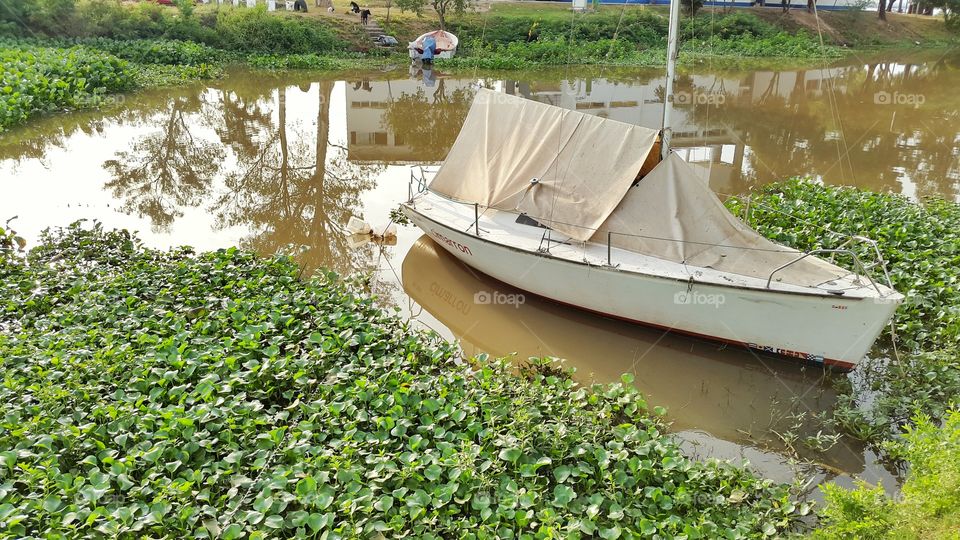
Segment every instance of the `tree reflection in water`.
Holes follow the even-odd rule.
[[[412,150],[418,161],[429,162],[436,162],[444,159],[451,145],[458,135],[476,92],[474,88],[467,86],[456,88],[448,92],[444,78],[438,78],[435,89],[426,89],[420,85],[414,92],[403,92],[398,96],[393,96],[389,102],[383,117],[384,127],[393,133],[396,138],[404,141]]]
[[[117,199],[122,199],[122,209],[150,219],[154,230],[168,230],[173,221],[182,216],[184,207],[200,206],[210,189],[213,178],[225,154],[221,145],[193,135],[192,131],[201,122],[197,114],[205,104],[205,94],[198,93],[170,99],[165,111],[157,115],[164,118],[158,129],[135,141],[128,150],[117,152],[117,158],[106,161],[103,166],[114,178],[105,185]]]
[[[160,127],[135,141],[103,165],[112,177],[105,185],[122,202],[122,210],[149,218],[155,230],[168,230],[187,208],[205,208],[216,217],[215,228],[239,227],[253,232],[241,240],[241,246],[269,255],[285,249],[290,245],[300,246],[299,259],[308,273],[321,266],[346,273],[368,266],[373,247],[350,248],[339,227],[361,208],[360,195],[374,186],[374,179],[384,168],[379,164],[347,162],[345,149],[330,142],[330,104],[334,81],[301,84],[301,89],[317,92],[316,133],[311,133],[301,121],[288,119],[288,93],[296,91],[295,87],[279,86],[255,78],[220,90],[172,98],[159,121],[154,114],[141,122]],[[203,138],[212,129],[216,138]]]
[[[277,89],[277,124],[261,138],[251,140],[252,132],[230,132],[230,142],[237,153],[238,166],[225,176],[225,189],[212,206],[222,227],[241,225],[256,231],[242,241],[243,246],[264,253],[274,253],[292,244],[304,248],[298,258],[308,272],[322,266],[344,273],[367,267],[373,251],[369,245],[356,249],[350,247],[340,227],[361,207],[360,195],[375,186],[375,178],[383,169],[383,165],[350,163],[346,158],[346,149],[330,142],[330,104],[334,81],[320,81],[319,85],[315,137],[311,145],[299,122],[287,123],[287,88]],[[244,110],[244,107],[225,106],[223,111]],[[227,97],[227,101],[242,100],[235,92]]]
[[[722,127],[735,136],[737,145],[749,148],[751,166],[740,174],[732,190],[742,192],[755,185],[795,176],[814,176],[835,184],[854,185],[877,191],[905,192],[919,198],[934,196],[957,198],[960,167],[956,148],[960,141],[956,121],[960,111],[960,95],[935,81],[956,80],[960,58],[946,56],[935,62],[920,60],[895,63],[873,63],[808,70],[736,73],[740,80],[739,93],[728,94],[722,107],[695,107],[691,120],[699,126]],[[895,95],[922,99],[922,103],[883,103]],[[731,75],[719,72],[717,78]]]
[[[208,210],[218,229],[233,227],[254,231],[242,240],[244,245],[269,254],[291,243],[307,246],[303,259],[308,269],[326,265],[344,273],[364,265],[372,249],[352,252],[337,227],[362,208],[360,198],[390,159],[385,148],[371,146],[369,161],[348,161],[345,149],[330,141],[330,100],[335,81],[314,82],[301,76],[242,73],[206,90],[199,88],[172,89],[131,99],[121,111],[97,119],[95,113],[48,118],[0,140],[0,159],[46,159],[48,148],[68,147],[84,128],[104,126],[103,143],[127,147],[103,165],[111,177],[105,184],[125,211],[148,217],[154,229],[167,230],[190,208]],[[839,64],[823,69],[749,71],[702,66],[680,78],[678,88],[689,93],[724,94],[722,105],[680,104],[684,126],[675,126],[677,146],[735,149],[733,164],[717,169],[730,172],[722,192],[744,192],[762,183],[798,175],[818,175],[826,182],[851,184],[874,190],[903,191],[918,197],[937,195],[955,199],[960,191],[957,118],[960,113],[960,95],[954,91],[960,72],[957,55],[932,60],[922,57],[893,63]],[[398,92],[396,81],[372,79],[374,85],[394,86],[376,127],[364,125],[360,128],[388,132],[401,161],[434,162],[442,160],[457,135],[474,94],[473,80],[440,78],[432,89],[417,84]],[[619,79],[609,72],[601,82],[587,82],[576,100],[604,103],[598,112],[605,113],[618,106],[643,108],[644,102],[634,98],[651,90],[662,104],[662,95],[654,91],[663,80]],[[536,88],[529,97],[550,101],[569,74],[531,73],[519,87]],[[876,103],[877,92],[922,95],[920,106]],[[109,139],[117,126],[140,128],[145,134],[128,143]],[[309,93],[307,111],[288,110],[288,101],[300,104],[304,89]],[[631,98],[619,106],[610,97],[618,84]]]

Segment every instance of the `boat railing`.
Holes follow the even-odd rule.
[[[408,202],[412,202],[415,196],[426,191],[429,182],[429,178],[436,174],[439,167],[422,165],[410,166],[410,178],[408,184]]]
[[[836,248],[825,248],[812,250],[804,252],[791,251],[799,254],[796,258],[773,269],[768,276],[766,283],[766,288],[771,288],[774,276],[785,269],[811,256],[818,255],[830,255],[833,262],[836,255],[849,255],[853,261],[856,278],[854,283],[858,283],[861,277],[869,281],[869,285],[881,296],[885,295],[871,275],[869,271],[878,266],[881,270],[884,278],[885,284],[891,291],[895,290],[877,241],[861,236],[851,236]],[[614,231],[607,231],[606,245],[608,266],[614,266],[613,259],[613,247],[612,243],[614,235],[626,236],[681,243],[689,243],[736,249],[749,250],[772,251],[762,248],[756,248],[740,246],[733,246],[675,239],[662,238]],[[865,265],[862,258],[850,247],[857,242],[868,245],[873,256],[873,260]],[[774,250],[782,253],[788,250]]]
[[[882,254],[876,241],[862,236],[851,236],[837,248],[827,249],[817,249],[804,252],[796,258],[774,269],[768,276],[766,288],[770,288],[774,275],[810,256],[824,254],[830,254],[832,261],[836,254],[849,255],[853,261],[857,278],[865,277],[880,296],[885,296],[875,281],[868,271],[879,266],[883,273],[886,285],[890,290],[894,290],[893,285]],[[874,261],[865,266],[854,250],[847,248],[856,242],[862,242],[871,247],[874,255]]]
[[[848,236],[846,241],[835,248],[816,249],[804,252],[786,248],[774,249],[719,244],[715,243],[658,237],[639,234],[613,231],[606,231],[607,266],[616,266],[613,261],[613,239],[615,235],[659,241],[703,245],[722,248],[783,253],[798,253],[797,257],[773,269],[768,275],[766,282],[766,288],[770,289],[775,275],[809,257],[816,255],[830,255],[832,262],[836,255],[849,255],[853,261],[856,278],[855,283],[859,283],[861,277],[866,278],[879,295],[885,295],[868,271],[880,266],[886,285],[891,291],[895,290],[877,241],[861,236]],[[429,175],[435,174],[436,170],[421,166],[411,167],[411,175],[409,191],[410,200],[426,190]],[[873,256],[872,262],[864,264],[862,258],[850,247],[857,242],[868,245]],[[480,206],[487,207],[476,203],[470,203],[474,209],[474,219],[470,226],[475,236],[480,237],[479,219],[482,214]],[[545,227],[538,251],[549,252],[551,243],[555,242],[551,237],[551,227]],[[527,217],[538,223],[558,222],[550,218]],[[583,226],[563,223],[568,226],[577,227]],[[595,234],[597,229],[591,229]]]

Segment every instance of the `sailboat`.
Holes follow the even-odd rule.
[[[847,244],[872,241],[856,236],[835,249],[802,252],[771,242],[729,213],[704,179],[670,147],[673,82],[675,75],[679,0],[672,0],[663,129],[656,130],[590,115],[480,88],[457,138],[440,168],[431,176],[416,177],[402,212],[450,253],[473,268],[507,284],[563,304],[615,318],[733,344],[842,369],[851,369],[865,356],[904,298],[889,284],[872,279],[867,269],[884,263],[874,243],[875,260],[865,265]],[[857,271],[851,271],[819,256],[846,255]]]

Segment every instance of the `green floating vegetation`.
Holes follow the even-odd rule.
[[[821,512],[821,528],[813,532],[812,538],[822,540],[843,540],[851,538],[866,540],[945,540],[957,538],[960,530],[960,411],[949,411],[942,426],[921,414],[913,420],[914,427],[907,431],[902,442],[895,445],[894,452],[911,464],[907,479],[898,498],[894,500],[887,496],[882,487],[872,488],[862,483],[856,490],[847,490],[835,485],[825,485],[826,505]]]
[[[79,47],[63,49],[44,47],[22,46],[10,48],[0,46],[0,130],[22,122],[35,114],[63,109],[92,107],[98,105],[106,94],[119,92],[133,88],[135,84],[135,73],[127,62],[108,54]]]
[[[894,318],[900,358],[887,351],[894,359],[870,358],[861,365],[862,382],[872,394],[869,405],[864,405],[853,388],[847,388],[835,413],[835,419],[852,435],[874,443],[889,438],[918,411],[937,419],[943,418],[950,404],[960,399],[960,364],[957,359],[960,342],[960,204],[933,199],[917,203],[899,195],[878,193],[843,187],[825,186],[802,179],[764,186],[750,198],[748,223],[770,239],[803,250],[836,247],[848,236],[859,235],[876,240],[888,266],[890,277],[896,289],[907,297]],[[726,203],[735,214],[743,216],[747,204],[747,198],[732,198]],[[873,260],[869,246],[858,242],[853,248],[863,260]],[[871,271],[875,279],[883,279],[881,269]],[[852,260],[837,260],[851,268]]]
[[[586,388],[536,366],[520,377],[504,362],[458,361],[453,345],[411,328],[377,308],[373,300],[330,274],[303,281],[296,263],[285,257],[261,258],[234,248],[196,255],[187,248],[163,252],[143,248],[130,233],[77,225],[47,233],[24,257],[11,248],[0,252],[0,363],[4,378],[0,391],[0,537],[92,537],[245,538],[286,537],[363,538],[629,538],[634,537],[739,538],[773,536],[788,530],[805,510],[790,502],[788,489],[726,463],[693,461],[683,455],[626,377],[624,383]]]
[[[375,62],[382,61],[383,57],[377,58],[361,55],[343,55],[293,54],[278,55],[272,54],[265,55],[257,54],[250,54],[246,60],[250,66],[261,69],[283,70],[306,69],[323,70],[330,71],[356,69],[365,65],[374,66]],[[403,61],[407,58],[397,58],[398,61]]]
[[[197,66],[208,64],[216,64],[224,60],[225,52],[200,43],[179,40],[163,39],[116,40],[103,38],[79,40],[77,44],[90,48],[97,49],[129,61],[142,64],[181,65]]]

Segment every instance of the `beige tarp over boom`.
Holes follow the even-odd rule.
[[[429,189],[455,199],[503,210],[523,212],[541,223],[581,241],[589,239],[620,202],[636,178],[656,140],[658,131],[564,109],[481,88],[476,96],[458,137]]]
[[[684,160],[675,154],[671,154],[632,188],[591,240],[606,244],[609,230],[612,246],[698,267],[707,267],[727,272],[766,279],[774,269],[799,257],[800,253],[767,240],[729,213],[711,189]],[[777,273],[773,279],[802,286],[815,286],[844,275],[850,272],[820,259],[808,257]]]

